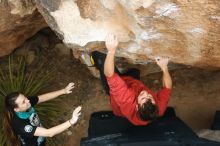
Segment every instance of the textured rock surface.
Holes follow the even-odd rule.
[[[47,26],[44,19],[41,14],[37,11],[34,1],[30,0],[0,0],[0,56],[3,56],[9,54],[12,50],[21,45],[24,41],[32,36],[38,31],[43,28]]]
[[[220,142],[220,130],[214,130],[206,129],[202,129],[204,130],[199,130],[201,131],[197,132],[198,136],[203,138],[211,140]]]
[[[163,55],[168,56],[176,63],[180,63],[188,65],[203,67],[207,68],[214,67],[220,67],[220,10],[220,0],[148,0],[149,1],[141,0],[84,0],[57,0],[56,2],[52,0],[36,0],[38,9],[46,20],[49,26],[57,33],[64,43],[69,45],[73,48],[78,45],[84,48],[100,49],[103,48],[103,43],[97,43],[97,41],[103,41],[107,33],[111,32],[117,35],[120,41],[120,48],[117,55],[126,58],[133,63],[138,64],[145,64],[154,57]]]

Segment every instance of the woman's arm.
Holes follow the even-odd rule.
[[[41,103],[55,98],[61,95],[66,94],[72,93],[72,91],[71,91],[74,87],[74,83],[70,82],[72,83],[70,83],[63,89],[48,93],[38,96],[39,98],[38,104],[39,103]]]
[[[35,132],[34,135],[35,136],[51,137],[53,137],[53,136],[62,132],[67,129],[71,126],[75,124],[78,120],[79,117],[81,113],[80,110],[81,112],[81,106],[78,106],[73,112],[72,117],[71,119],[61,124],[48,129],[41,127],[37,127]]]

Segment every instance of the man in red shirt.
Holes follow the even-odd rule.
[[[163,73],[163,79],[162,77],[163,84],[163,88],[157,93],[155,93],[146,87],[142,82],[138,80],[139,78],[139,70],[134,70],[127,73],[123,75],[119,76],[120,74],[115,67],[114,62],[114,58],[118,44],[117,38],[113,35],[109,34],[106,38],[105,44],[108,51],[107,56],[101,53],[96,51],[91,54],[95,63],[95,66],[99,69],[102,82],[107,93],[110,94],[110,100],[113,112],[117,116],[126,117],[132,124],[137,125],[147,125],[150,121],[154,120],[158,117],[163,115],[166,109],[169,99],[171,91],[172,85],[172,81],[168,69],[168,61],[169,61],[168,57],[157,57],[155,60],[157,64],[161,69]]]

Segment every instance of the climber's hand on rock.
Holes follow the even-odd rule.
[[[118,45],[118,40],[116,36],[112,34],[108,34],[106,37],[105,42],[106,47],[108,51],[108,53],[113,54],[114,55],[116,51],[116,49]]]
[[[168,67],[168,63],[170,59],[168,58],[170,57],[161,56],[163,57],[155,57],[155,60],[157,64],[161,69],[163,71],[167,69]]]

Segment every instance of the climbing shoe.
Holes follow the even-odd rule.
[[[106,54],[96,51],[93,51],[91,54],[91,55],[90,59],[91,63],[92,64],[99,69],[104,68],[104,64],[106,56]]]

